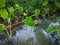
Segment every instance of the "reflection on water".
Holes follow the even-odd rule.
[[[50,41],[49,41],[48,35],[46,35],[46,33],[44,34],[44,31],[40,31],[41,30],[36,28],[37,30],[35,31],[34,27],[29,27],[29,26],[23,25],[22,27],[24,28],[20,30],[16,31],[16,35],[12,38],[14,45],[51,45]],[[46,35],[46,36],[45,36]]]
[[[23,29],[16,31],[16,35],[13,37],[14,41],[16,41],[17,44],[18,42],[18,45],[23,45],[23,43],[28,43],[26,42],[30,43],[30,44],[31,45],[31,44],[32,43],[36,43],[36,37],[34,31],[34,27],[30,27],[25,25],[21,26],[23,27]],[[15,42],[13,43],[15,44]],[[17,41],[17,40],[18,40],[19,41]],[[19,44],[19,43],[20,43],[21,44]]]

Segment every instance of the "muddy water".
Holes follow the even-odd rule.
[[[12,31],[13,35],[12,37],[8,37],[5,33],[3,34],[1,34],[0,39],[0,45],[52,45],[52,41],[50,40],[49,36],[46,32],[46,30],[49,26],[53,24],[54,25],[59,25],[59,21],[58,20],[44,19],[43,20],[39,20],[39,24],[35,27],[30,27],[26,25],[22,25],[21,27],[23,28],[14,29],[14,31]],[[51,38],[52,40],[54,39],[52,38]]]

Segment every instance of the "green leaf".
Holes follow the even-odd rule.
[[[24,21],[25,24],[29,26],[35,26],[35,24],[31,17],[26,17],[26,19]]]
[[[0,24],[0,33],[4,28],[4,24]]]
[[[37,18],[39,16],[40,12],[40,10],[38,9],[36,10],[35,11],[35,17]]]
[[[47,6],[48,2],[48,0],[45,0],[42,4],[42,6]]]
[[[57,31],[58,27],[56,26],[52,26],[48,28],[47,32],[48,34],[52,34],[53,32]]]
[[[7,19],[8,17],[8,13],[6,9],[2,9],[0,10],[1,16],[3,19]]]
[[[0,8],[5,7],[5,0],[0,0]]]
[[[21,15],[23,12],[23,7],[19,7],[18,10]]]
[[[11,7],[7,9],[10,11],[8,12],[13,13],[14,12],[14,8],[12,7]]]

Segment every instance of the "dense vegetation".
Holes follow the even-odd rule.
[[[35,17],[36,21],[37,20],[40,18],[47,18],[45,17],[52,18],[58,18],[59,20],[60,16],[59,17],[60,13],[60,0],[0,0],[0,32],[4,30],[6,30],[7,32],[8,34],[8,31],[7,30],[12,30],[12,27],[18,24],[23,23],[24,23],[29,26],[35,26],[36,25],[34,21],[34,18],[31,17]],[[57,27],[56,26],[52,26],[49,30],[48,33],[50,34],[57,30]],[[31,24],[31,22],[32,22],[32,23]]]

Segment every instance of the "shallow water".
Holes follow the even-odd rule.
[[[6,34],[5,33],[1,35],[0,40],[0,45],[51,45],[53,44],[51,43],[56,39],[52,39],[54,38],[52,37],[46,33],[47,28],[52,25],[57,25],[58,26],[59,25],[59,21],[58,20],[46,19],[41,19],[43,20],[39,20],[39,24],[35,27],[31,27],[24,25],[20,26],[23,28],[19,29],[21,28],[15,29],[13,29],[15,30],[11,32],[13,32],[13,36],[9,38],[10,37],[6,36]],[[52,41],[52,40],[53,40],[53,41]]]

